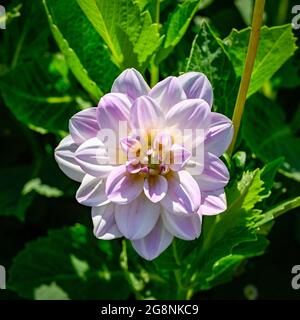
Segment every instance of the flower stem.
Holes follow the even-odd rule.
[[[246,59],[243,73],[236,102],[233,117],[232,119],[234,128],[234,134],[232,142],[228,150],[229,155],[231,155],[234,149],[238,134],[243,113],[248,91],[257,52],[259,42],[259,38],[261,26],[263,19],[265,0],[256,0],[255,3],[252,22],[252,26]]]
[[[158,83],[159,79],[159,69],[158,65],[157,65],[153,62],[151,66],[150,74],[151,76],[151,87],[155,86]]]
[[[188,291],[189,289],[184,287],[182,279],[182,275],[180,267],[181,264],[179,259],[177,250],[176,241],[173,241],[172,244],[173,254],[176,264],[176,268],[174,271],[175,278],[177,286],[177,291],[176,298],[179,300],[186,299],[188,295]]]
[[[122,241],[122,250],[120,258],[120,265],[123,270],[125,278],[127,281],[129,285],[137,300],[143,300],[143,296],[140,293],[136,288],[132,280],[132,278],[130,272],[128,268],[128,263],[127,248],[126,241],[124,238]]]
[[[153,87],[159,80],[159,66],[156,64],[155,59],[153,59],[151,65],[150,69],[151,83],[151,87]],[[154,0],[153,3],[153,8],[154,6],[153,13],[153,22],[159,24],[160,20],[160,0]]]
[[[287,16],[289,8],[289,0],[283,0],[279,2],[278,13],[276,21],[276,25],[280,25],[284,24],[287,18]]]

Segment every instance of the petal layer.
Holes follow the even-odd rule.
[[[117,226],[114,217],[115,205],[110,203],[110,204],[104,206],[98,207],[93,207],[92,210],[92,219],[94,228],[94,232],[95,236],[99,239],[106,240],[110,240],[122,237],[122,235]]]
[[[212,107],[213,101],[213,93],[212,86],[210,82],[207,77],[203,74],[198,72],[188,72],[178,77],[179,81],[183,88],[185,92],[188,99],[197,99],[199,98],[204,100],[208,103],[210,107]]]
[[[230,119],[223,115],[218,113],[213,112],[210,114],[211,120],[209,129],[205,139],[205,148],[206,152],[212,153],[219,157],[227,150],[232,140],[234,130],[232,122]]]
[[[114,167],[109,164],[110,160],[108,156],[106,148],[102,141],[96,137],[91,139],[90,139],[83,143],[77,150],[75,155],[78,163],[85,172],[93,176],[101,178],[107,177]]]
[[[117,206],[115,213],[115,218],[117,225],[119,229],[125,237],[131,240],[134,240],[142,238],[149,234],[154,227],[159,217],[160,209],[160,205],[153,203],[145,197],[142,193],[139,197],[128,204],[124,205]]]
[[[131,108],[130,121],[131,124],[134,129],[145,130],[154,130],[163,127],[164,123],[164,115],[159,107],[154,100],[146,96],[142,96],[135,100]]]
[[[195,213],[198,209],[200,205],[201,201],[201,196],[199,187],[197,183],[193,177],[187,172],[187,171],[183,170],[176,173],[175,172],[168,175],[168,191],[165,197],[161,201],[161,203],[166,210],[172,212],[179,214],[190,214]]]
[[[229,173],[227,168],[223,162],[219,158],[212,154],[209,153],[205,155],[204,168],[201,174],[193,176],[197,182],[199,186],[201,191],[213,191],[218,190],[224,188],[227,184],[229,180]]]
[[[106,193],[109,199],[113,202],[120,204],[125,204],[129,203],[134,200],[139,196],[143,189],[144,178],[140,175],[132,174],[128,173],[124,164],[113,169],[109,175],[106,182]]]
[[[143,76],[136,70],[132,68],[126,70],[122,72],[114,82],[112,88],[111,92],[121,93],[125,94],[133,101],[140,96],[145,95],[147,95],[150,90],[149,86],[147,84],[143,78]]]
[[[168,183],[165,177],[158,175],[152,176],[150,175],[149,177],[145,179],[144,184],[144,192],[147,197],[151,202],[156,203],[162,200],[165,196],[167,192],[168,188]]]
[[[152,260],[159,256],[162,252],[168,248],[172,241],[173,237],[167,230],[164,226],[160,217],[155,226],[149,234],[144,238],[132,241],[132,244],[134,248],[144,259],[148,260]]]
[[[201,193],[202,199],[200,207],[198,211],[198,213],[199,213],[203,215],[215,215],[225,211],[227,207],[226,195],[223,188],[219,190],[207,192],[203,192]]]
[[[169,126],[174,126],[182,130],[187,129],[203,129],[208,127],[210,119],[209,120],[210,110],[209,106],[207,102],[201,99],[188,99],[177,104],[170,109],[166,116],[166,121]]]
[[[152,88],[149,93],[149,96],[155,100],[155,101],[161,108],[165,113],[173,106],[181,101],[186,99],[186,96],[184,91],[178,79],[178,78],[170,76],[162,81],[161,81]]]
[[[85,175],[85,176],[76,194],[76,198],[78,202],[84,205],[94,207],[104,205],[108,203],[109,203],[109,201],[106,195],[105,190],[105,180],[88,175]]]
[[[72,137],[75,143],[80,144],[87,140],[96,136],[100,129],[97,120],[96,116],[96,112],[97,108],[89,108],[75,114],[70,120],[69,123],[69,130]]]
[[[129,111],[131,103],[127,96],[123,94],[113,93],[109,93],[102,97],[98,105],[97,112],[97,118],[99,125],[101,129],[109,129],[113,131],[116,135],[119,131],[119,123],[122,121],[127,123],[129,118]]]
[[[164,224],[168,231],[176,237],[185,240],[193,240],[199,237],[201,232],[201,225],[202,221],[201,219],[201,215],[197,214],[187,215],[177,215],[168,211],[164,210],[162,216]]]
[[[79,165],[75,157],[75,153],[78,147],[79,146],[75,143],[70,135],[68,135],[62,140],[56,148],[55,151],[55,158],[61,170],[70,178],[76,181],[81,182],[85,174],[85,173]]]

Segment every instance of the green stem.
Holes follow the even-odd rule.
[[[276,23],[277,25],[281,25],[284,24],[287,18],[288,11],[289,7],[289,0],[281,0],[279,3],[277,19],[276,18]]]
[[[180,266],[180,261],[178,256],[176,243],[175,240],[172,242],[172,246],[174,258],[176,263],[179,268]]]
[[[255,3],[252,22],[252,26],[246,59],[242,79],[240,85],[233,116],[232,120],[234,128],[234,134],[232,142],[228,150],[229,155],[231,155],[234,149],[238,134],[243,113],[248,91],[252,73],[258,48],[260,31],[263,19],[265,0],[256,0]]]
[[[174,271],[175,278],[177,285],[177,294],[176,298],[179,300],[182,300],[187,298],[189,289],[184,286],[183,284],[181,270],[180,266],[181,264],[179,259],[176,245],[176,241],[173,241],[172,244],[173,253],[176,264],[176,268]]]
[[[150,69],[151,83],[151,87],[153,87],[159,80],[159,66],[156,64],[155,59],[153,59],[151,65]],[[160,20],[160,0],[154,0],[153,5],[154,7],[153,22],[159,24]]]
[[[153,19],[154,23],[159,23],[160,21],[160,0],[155,0],[153,1],[154,5],[154,10]]]
[[[124,238],[122,241],[122,250],[120,258],[120,262],[121,268],[122,268],[126,279],[133,292],[135,295],[136,299],[141,300],[143,300],[143,296],[141,295],[139,291],[137,291],[132,279],[130,272],[128,268],[128,263],[127,248],[126,241]]]
[[[17,65],[22,48],[27,34],[29,28],[27,23],[23,28],[22,34],[21,35],[18,41],[15,52],[14,53],[11,65],[12,68],[15,68]]]
[[[159,79],[159,69],[158,65],[155,64],[155,62],[152,62],[150,71],[151,81],[151,87],[153,87],[158,83]]]

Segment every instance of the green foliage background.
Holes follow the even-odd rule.
[[[160,0],[160,16],[156,13],[159,0],[46,0],[26,1],[17,0],[4,2],[7,12],[7,29],[0,31],[0,138],[1,144],[0,173],[0,264],[7,268],[8,290],[0,292],[0,299],[136,299],[153,298],[159,299],[190,298],[251,298],[247,285],[257,286],[258,298],[299,298],[299,294],[290,288],[291,268],[300,260],[300,191],[300,135],[300,90],[299,32],[291,29],[291,8],[298,1],[266,1],[266,9],[259,48],[251,82],[238,144],[232,158],[224,157],[231,173],[231,181],[227,188],[228,210],[221,215],[205,218],[201,238],[191,242],[176,240],[174,245],[153,262],[147,262],[140,258],[125,240],[99,241],[93,236],[89,209],[76,203],[74,195],[78,186],[63,175],[58,168],[53,157],[54,148],[68,130],[68,120],[77,111],[96,105],[101,96],[110,91],[111,84],[118,74],[127,67],[134,67],[142,72],[149,81],[160,70],[160,78],[188,71],[203,71],[214,85],[214,110],[231,117],[247,51],[253,0],[193,0]]]

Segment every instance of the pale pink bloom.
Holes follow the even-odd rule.
[[[114,82],[111,92],[102,97],[97,108],[90,108],[75,114],[70,121],[70,135],[63,139],[55,151],[55,157],[62,171],[69,177],[81,183],[76,195],[77,201],[84,205],[92,207],[92,217],[94,225],[94,232],[97,238],[109,240],[124,236],[131,241],[134,248],[141,256],[148,260],[154,259],[170,245],[174,236],[184,240],[192,240],[198,238],[201,232],[202,215],[213,215],[223,212],[226,208],[226,199],[224,188],[230,179],[227,168],[219,158],[226,150],[231,142],[233,131],[232,123],[226,116],[211,111],[213,100],[212,87],[206,76],[200,73],[192,72],[176,77],[169,77],[150,89],[139,72],[133,69],[126,69]],[[113,154],[117,156],[117,163],[107,149],[114,147],[102,138],[101,134],[109,129],[117,134],[118,142]],[[189,129],[192,134],[181,143],[177,143],[174,131]],[[198,148],[203,148],[203,160],[196,162],[192,156]],[[201,130],[204,134],[203,139],[196,143],[194,139],[196,130]],[[125,123],[128,130],[120,137],[119,122]]]

